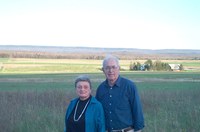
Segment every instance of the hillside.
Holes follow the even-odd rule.
[[[199,60],[200,58],[200,50],[172,49],[152,50],[148,49],[120,48],[105,48],[85,47],[68,47],[48,46],[24,46],[0,45],[0,57],[27,58],[58,58],[56,59],[63,58],[61,59],[65,58],[72,59],[70,58],[81,59],[102,59],[105,55],[109,54],[113,54],[117,56],[121,59],[182,59],[186,59]]]

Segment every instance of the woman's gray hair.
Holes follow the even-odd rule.
[[[83,81],[88,82],[90,86],[90,90],[92,87],[92,86],[89,76],[85,75],[81,75],[77,77],[75,81],[75,89],[76,87],[78,82]]]
[[[116,63],[118,67],[119,65],[119,59],[116,57],[111,55],[107,55],[104,59],[102,64],[103,68],[104,68],[109,60],[114,60]]]

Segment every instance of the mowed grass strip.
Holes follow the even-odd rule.
[[[77,73],[90,72],[92,73],[97,72],[101,72],[102,62],[102,60],[98,60],[80,59],[38,59],[18,58],[0,58],[0,73],[50,73],[67,73],[65,72],[72,73]],[[200,60],[161,60],[162,62],[178,64],[183,64],[184,67],[186,71],[196,72],[200,72]],[[129,67],[131,63],[135,62],[139,62],[142,64],[147,60],[120,60],[121,68],[125,71],[129,71]],[[157,60],[152,60],[153,62]]]
[[[2,72],[5,73],[57,73],[61,72],[64,73],[64,72],[69,73],[74,73],[87,72],[89,69],[89,72],[95,72],[100,71],[97,65],[81,64],[6,64],[3,66],[5,66]]]
[[[62,73],[69,73],[92,72],[96,72],[100,71],[101,67],[101,61],[99,60],[94,60],[68,59],[22,59],[16,58],[18,59],[9,59],[6,61],[2,61],[0,72],[3,73]]]

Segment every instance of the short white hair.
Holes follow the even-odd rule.
[[[118,67],[119,65],[119,59],[116,57],[112,55],[107,55],[104,59],[102,65],[103,67],[103,69],[109,60],[114,60],[116,63]]]

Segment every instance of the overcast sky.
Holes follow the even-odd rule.
[[[123,48],[157,49],[200,49],[200,0],[0,0],[0,45],[35,45],[66,46],[100,47]]]

